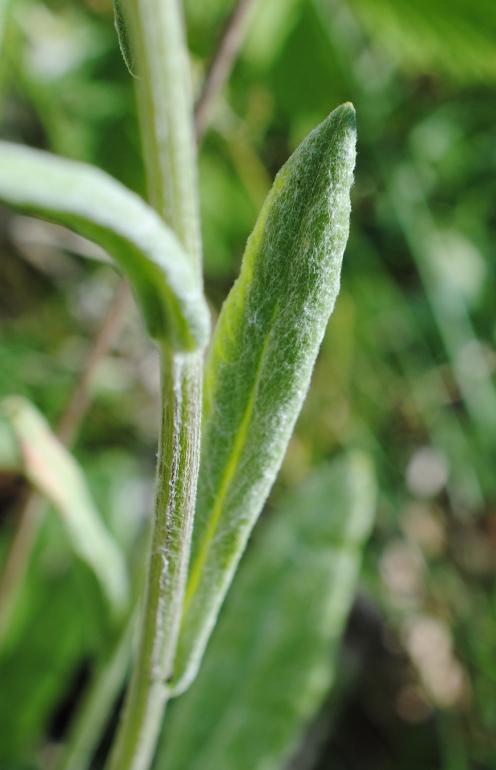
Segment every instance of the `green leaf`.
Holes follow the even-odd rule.
[[[121,612],[127,607],[129,590],[127,570],[125,562],[118,546],[103,524],[86,484],[82,471],[71,455],[53,434],[41,414],[24,397],[12,396],[0,402],[0,410],[8,416],[18,443],[26,477],[54,506],[60,513],[75,552],[92,569],[100,583],[105,594],[116,612]]]
[[[469,3],[464,0],[381,0],[371,3],[367,0],[351,0],[350,4],[367,29],[384,48],[411,71],[425,73],[442,72],[463,83],[493,81],[496,76],[496,54],[494,46],[496,31],[496,7],[493,0],[473,0]],[[339,12],[339,8],[334,8],[334,13]]]
[[[125,63],[130,74],[135,77],[136,73],[134,54],[127,32],[125,19],[121,7],[120,0],[113,0],[114,23],[118,38],[120,49]]]
[[[50,562],[50,549],[45,548],[42,556],[38,551],[29,567],[28,588],[26,597],[29,607],[23,628],[14,645],[0,651],[0,679],[4,696],[0,701],[0,769],[13,768],[15,761],[29,756],[41,742],[44,734],[56,710],[72,691],[83,661],[89,658],[89,649],[94,644],[93,629],[88,621],[88,604],[94,600],[92,596],[81,596],[81,582],[71,569],[59,575]]]
[[[372,524],[375,501],[375,483],[372,469],[367,456],[353,454],[320,468],[297,490],[288,495],[262,529],[242,563],[197,679],[189,691],[172,706],[162,734],[155,766],[159,770],[255,770],[274,770],[283,767],[307,722],[314,715],[334,679],[336,653],[355,590],[363,546]]]
[[[355,158],[355,113],[352,104],[345,104],[337,109],[308,136],[278,174],[248,242],[239,278],[222,309],[206,368],[203,441],[191,563],[173,684],[177,694],[193,679],[224,596],[252,528],[273,483],[307,391],[318,350],[339,289],[340,269],[349,229],[350,200],[349,195]]]
[[[60,761],[57,765],[57,770],[88,770],[93,755],[102,738],[102,734],[107,726],[111,712],[123,687],[130,664],[137,617],[135,612],[130,618],[108,657],[96,672],[95,671],[72,722],[65,746],[60,756]]]
[[[178,239],[153,209],[140,198],[111,177],[96,168],[18,145],[0,142],[0,200],[12,206],[70,227],[101,245],[123,269],[137,296],[147,328],[151,336],[172,345],[176,350],[191,350],[205,346],[209,335],[209,313],[201,289]]]

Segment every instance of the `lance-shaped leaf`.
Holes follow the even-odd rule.
[[[124,61],[130,74],[136,77],[135,57],[129,37],[127,33],[126,24],[121,6],[120,0],[113,0],[114,24],[117,34],[120,48]]]
[[[155,766],[159,770],[254,770],[277,770],[283,767],[300,739],[307,722],[315,714],[334,679],[336,653],[355,590],[364,543],[370,531],[375,504],[375,481],[369,459],[361,454],[351,454],[321,468],[298,489],[283,500],[268,522],[261,525],[254,543],[241,564],[196,682],[172,707],[165,722]]]
[[[43,417],[31,403],[19,396],[11,396],[0,402],[0,410],[8,417],[17,440],[25,475],[41,494],[45,495],[59,512],[76,554],[92,569],[100,583],[104,593],[116,612],[120,613],[126,608],[129,590],[127,568],[120,550],[113,538],[104,525],[93,501],[80,468],[71,455],[55,436]]]
[[[130,281],[137,296],[147,328],[151,336],[172,345],[176,350],[190,350],[205,346],[209,335],[209,314],[202,290],[178,239],[154,210],[140,198],[108,175],[94,167],[54,156],[44,152],[0,141],[0,200],[11,206],[70,227],[104,247],[122,269]]]
[[[337,109],[307,137],[278,174],[248,242],[239,277],[221,311],[206,369],[202,452],[192,554],[179,646],[174,669],[173,692],[181,692],[194,677],[221,603],[253,525],[270,490],[307,391],[318,350],[339,289],[340,269],[349,229],[350,190],[355,159],[355,113],[352,104],[345,104]]]

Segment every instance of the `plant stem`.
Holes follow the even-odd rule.
[[[180,619],[188,561],[196,488],[196,472],[199,456],[199,435],[201,395],[202,352],[172,355],[164,351],[162,371],[162,418],[157,471],[157,496],[150,550],[147,583],[145,591],[141,636],[127,701],[110,764],[110,770],[146,770],[151,762],[168,694],[167,682],[171,677]]]
[[[109,764],[110,770],[149,770],[168,696],[167,680],[172,676],[189,557],[199,460],[203,351],[179,354],[162,347],[162,417],[157,470],[157,491],[139,644],[126,702]],[[188,63],[180,0],[126,0],[124,10],[138,71],[138,102],[151,203],[176,233],[185,248],[200,286],[202,281],[201,250],[192,105]]]
[[[139,78],[137,82],[138,102],[147,174],[150,202],[173,229],[185,248],[195,270],[198,282],[202,282],[201,265],[201,243],[197,189],[197,178],[192,99],[187,50],[185,40],[180,0],[125,0],[124,9],[135,55]]]

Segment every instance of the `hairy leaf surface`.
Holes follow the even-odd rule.
[[[153,209],[140,198],[108,175],[94,167],[54,156],[44,152],[0,141],[0,200],[12,206],[70,227],[96,242],[106,249],[124,271],[136,293],[148,331],[153,338],[159,339],[179,350],[189,350],[205,346],[209,335],[209,313],[200,287],[178,238]]]
[[[373,471],[367,457],[357,453],[340,458],[316,471],[301,487],[286,498],[259,532],[255,542],[244,558],[197,679],[190,690],[173,705],[166,721],[155,766],[159,770],[275,770],[284,767],[308,720],[314,715],[334,679],[336,653],[355,590],[363,545],[371,528],[375,503],[375,484]]]
[[[316,356],[339,289],[341,262],[348,235],[350,206],[349,194],[355,159],[355,113],[352,104],[345,104],[337,109],[307,137],[278,174],[248,242],[239,277],[221,311],[205,373],[204,430],[192,556],[173,686],[180,692],[194,676],[220,606],[250,532],[274,481],[308,388]]]

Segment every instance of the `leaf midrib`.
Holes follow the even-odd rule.
[[[221,517],[225,502],[233,479],[239,466],[239,460],[246,442],[248,428],[252,415],[259,379],[275,320],[279,307],[278,301],[275,305],[269,330],[262,348],[253,383],[242,420],[228,461],[225,466],[215,503],[212,510],[200,550],[191,569],[184,601],[183,612],[185,616],[192,602],[200,584],[202,572],[208,557],[210,546],[215,537]]]

